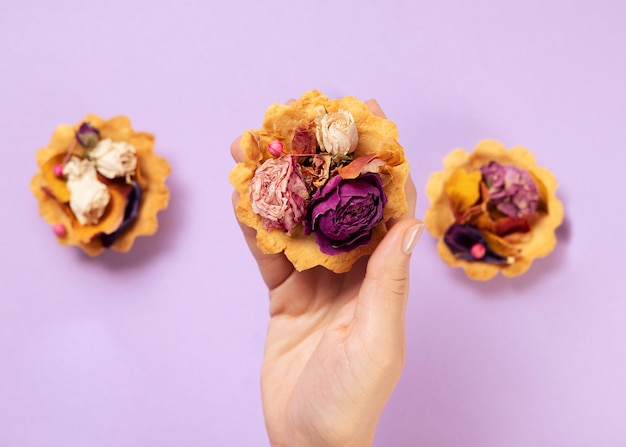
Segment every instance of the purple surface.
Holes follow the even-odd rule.
[[[626,308],[623,215],[626,91],[626,5],[620,1],[523,0],[346,2],[229,1],[41,1],[3,0],[0,5],[0,146],[3,157],[0,274],[0,447],[63,446],[267,446],[260,404],[258,379],[267,315],[266,294],[232,215],[227,174],[232,164],[228,147],[243,129],[259,127],[266,106],[316,88],[331,96],[375,97],[398,126],[419,192],[418,216],[428,207],[422,192],[429,173],[440,170],[442,158],[455,147],[470,149],[481,139],[494,138],[508,146],[525,145],[556,175],[567,215],[556,250],[521,277],[475,284],[460,271],[446,268],[436,255],[434,239],[425,233],[412,262],[412,289],[408,311],[408,352],[405,372],[383,415],[376,438],[376,446],[513,447],[626,446]],[[139,239],[129,254],[107,253],[95,260],[57,244],[49,227],[40,218],[28,185],[36,169],[34,152],[47,143],[56,125],[77,122],[91,111],[105,117],[128,114],[135,128],[156,134],[156,151],[171,162],[171,206],[161,214],[158,235]]]

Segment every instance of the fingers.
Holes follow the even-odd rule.
[[[391,355],[404,345],[405,312],[409,287],[409,263],[411,253],[423,230],[424,226],[422,222],[413,218],[403,218],[396,222],[383,239],[369,259],[365,277],[359,295],[355,312],[354,329],[362,334],[372,338],[371,342],[379,347],[381,355]]]
[[[294,268],[290,261],[282,254],[267,254],[261,251],[257,245],[256,240],[256,231],[244,224],[238,221],[245,240],[249,248],[259,267],[260,272],[269,290],[273,289],[284,282],[294,270]],[[239,199],[238,193],[234,192],[232,197],[233,207],[234,209]]]
[[[233,159],[238,163],[244,161],[244,156],[243,151],[240,144],[241,142],[241,135],[232,142],[230,149]]]
[[[405,195],[407,202],[408,206],[408,210],[405,216],[410,217],[414,217],[415,213],[417,194],[416,188],[414,183],[410,174],[409,175],[405,184]]]
[[[382,118],[386,118],[386,116],[378,103],[375,99],[365,100],[364,102],[373,114]]]
[[[415,212],[417,194],[415,186],[410,175],[408,176],[405,186],[405,193],[407,202],[409,207],[407,213],[404,215],[407,217],[413,217]],[[386,118],[386,116],[379,104],[375,99],[369,99],[364,102],[373,114],[382,118]]]
[[[266,254],[261,251],[257,245],[256,240],[256,231],[244,224],[238,221],[247,244],[259,267],[260,272],[269,290],[273,289],[282,283],[294,270],[293,265],[286,258],[283,254]],[[240,145],[241,137],[237,137],[230,146],[231,154],[236,162],[244,162],[244,155]],[[239,194],[234,192],[232,198],[233,204],[233,208],[235,208],[239,199]]]

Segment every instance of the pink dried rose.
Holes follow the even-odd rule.
[[[267,159],[256,171],[250,185],[250,194],[252,210],[262,218],[265,230],[280,229],[289,232],[302,220],[306,209],[306,202],[309,196],[307,187],[295,158],[291,156]]]
[[[537,208],[539,201],[539,193],[536,185],[531,175],[525,170],[513,165],[502,165],[492,160],[490,163],[481,167],[481,172],[487,188],[490,202],[494,204],[498,210],[505,215],[515,218],[520,218],[529,216],[533,214]]]

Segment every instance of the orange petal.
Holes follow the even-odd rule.
[[[117,229],[122,222],[126,205],[126,199],[123,193],[119,189],[110,187],[109,190],[111,197],[104,214],[97,225],[81,225],[72,214],[72,228],[76,238],[83,243],[88,243],[96,236],[102,233],[111,233]]]
[[[376,153],[373,153],[365,155],[356,158],[351,162],[348,165],[340,167],[338,170],[339,175],[344,179],[354,179],[358,177],[367,164],[377,157]]]

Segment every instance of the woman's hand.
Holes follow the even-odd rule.
[[[405,355],[405,311],[408,295],[410,254],[423,229],[423,223],[413,218],[416,196],[415,187],[409,177],[406,188],[409,213],[393,222],[389,231],[371,256],[361,258],[348,273],[336,274],[320,266],[298,273],[283,254],[263,254],[256,244],[256,231],[242,224],[242,231],[269,290],[271,320],[268,329],[261,378],[263,408],[268,435],[272,446],[306,447],[311,446],[367,446],[372,444],[378,419],[401,374]],[[238,139],[230,149],[236,161],[244,161]],[[374,100],[365,102],[375,115],[385,116]]]

